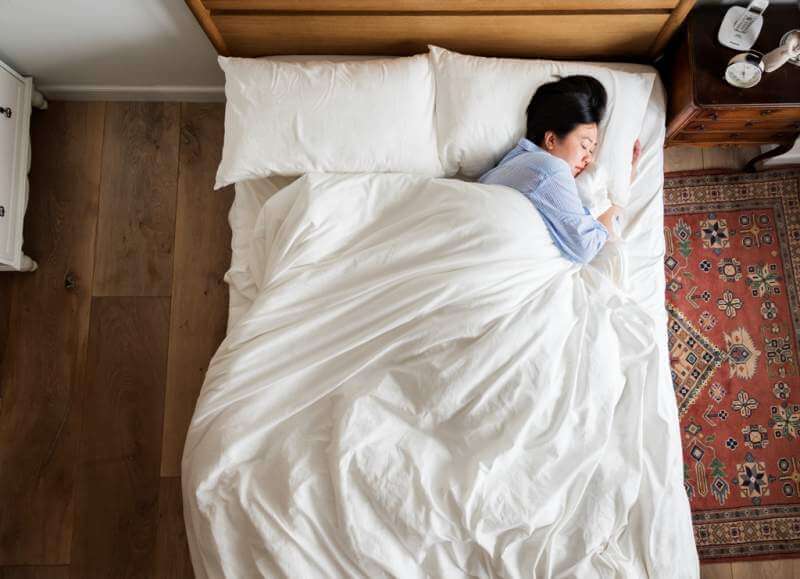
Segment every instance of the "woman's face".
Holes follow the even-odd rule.
[[[590,124],[579,124],[561,140],[551,131],[546,132],[543,141],[544,149],[567,162],[571,169],[573,176],[577,176],[592,160],[597,141],[597,126],[594,122]]]

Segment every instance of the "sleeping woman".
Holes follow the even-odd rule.
[[[601,83],[593,77],[576,75],[543,85],[536,90],[527,108],[527,133],[515,147],[503,157],[499,164],[479,178],[482,183],[506,185],[518,190],[530,200],[539,211],[556,245],[565,257],[575,262],[589,263],[607,241],[614,219],[620,212],[620,207],[613,205],[595,220],[582,204],[578,194],[575,178],[592,161],[598,134],[598,124],[603,118],[607,101],[606,92]],[[634,144],[633,159],[634,170],[639,156],[639,141]]]

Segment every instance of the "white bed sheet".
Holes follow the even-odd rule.
[[[695,578],[700,576],[692,532],[689,506],[684,493],[679,423],[670,376],[666,332],[667,316],[664,308],[663,241],[663,150],[665,103],[662,84],[656,81],[640,136],[643,148],[638,177],[633,185],[630,204],[627,208],[624,232],[625,267],[622,283],[626,291],[651,317],[657,330],[652,337],[658,352],[658,363],[655,376],[648,376],[649,387],[645,390],[640,408],[631,408],[629,420],[646,425],[641,431],[642,441],[646,454],[641,466],[643,470],[639,487],[639,498],[631,509],[627,541],[629,547],[648,554],[642,560],[658,561],[658,567],[644,570],[637,561],[627,565],[619,563],[624,554],[619,552],[604,572],[592,567],[599,577],[644,577]],[[230,221],[233,232],[231,268],[226,277],[230,285],[230,328],[245,314],[257,293],[247,269],[247,255],[256,219],[263,203],[282,187],[294,180],[273,178],[236,184],[236,197],[230,213]],[[224,547],[207,544],[190,534],[193,560],[198,577],[206,577],[201,550]],[[672,532],[652,532],[647,523],[660,518],[678,527]],[[186,505],[188,522],[193,505]],[[265,576],[273,576],[271,572],[266,568],[261,570]],[[634,71],[639,67],[621,65]],[[244,550],[256,550],[255,545]],[[670,513],[658,512],[668,508]]]

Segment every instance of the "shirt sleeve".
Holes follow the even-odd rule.
[[[574,262],[589,263],[608,240],[608,232],[602,224],[592,217],[580,201],[574,179],[567,169],[563,169],[549,174],[533,189],[525,193],[541,214],[556,244],[565,256]]]

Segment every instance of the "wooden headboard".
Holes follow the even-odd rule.
[[[249,57],[282,54],[344,54],[405,55],[426,52],[428,43],[465,53],[490,56],[651,60],[658,55],[694,5],[695,0],[185,0],[220,55]]]

